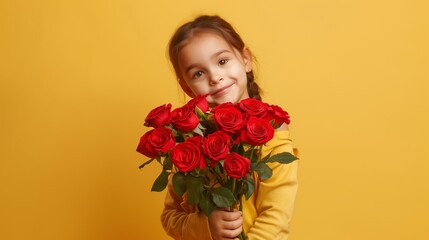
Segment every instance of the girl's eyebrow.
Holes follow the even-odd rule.
[[[224,50],[222,50],[213,54],[211,58],[215,58],[222,54],[223,53],[228,52],[232,52],[226,49]]]
[[[226,52],[230,53],[231,51],[226,49],[224,50],[222,50],[213,54],[211,57],[211,59],[216,58],[220,55]],[[192,64],[187,67],[185,71],[185,73],[187,73],[192,69],[198,66],[200,64],[196,63],[194,64]]]

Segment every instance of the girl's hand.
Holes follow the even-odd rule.
[[[233,212],[230,212],[229,209],[215,209],[208,218],[209,226],[212,236],[213,240],[222,240],[239,239],[235,238],[242,232],[242,225],[243,221],[241,212],[235,209]]]

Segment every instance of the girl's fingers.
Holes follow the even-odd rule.
[[[237,229],[231,231],[231,235],[234,237],[238,236],[242,232],[242,228],[241,227]]]
[[[222,219],[226,221],[234,221],[242,217],[242,212],[238,211],[234,212],[224,212],[223,216],[222,214]]]
[[[238,219],[233,221],[229,221],[224,223],[224,228],[229,230],[233,230],[240,229],[242,228],[242,224],[243,222],[242,218],[240,218]]]
[[[240,228],[233,230],[229,230],[223,231],[222,236],[225,239],[236,239],[237,235],[238,237],[242,231],[241,226]]]

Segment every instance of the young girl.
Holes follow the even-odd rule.
[[[254,75],[252,71],[252,55],[240,37],[230,24],[218,16],[201,16],[183,25],[179,28],[170,40],[169,51],[170,58],[181,87],[191,98],[200,95],[207,95],[207,101],[211,107],[227,102],[236,103],[246,98],[254,98],[260,100],[260,90],[254,79]],[[289,232],[289,224],[292,214],[297,187],[297,160],[289,164],[272,163],[270,167],[273,171],[272,177],[261,182],[256,173],[252,176],[255,181],[255,192],[248,200],[242,199],[243,208],[241,212],[237,210],[232,212],[227,209],[215,209],[208,218],[194,206],[187,204],[185,199],[175,194],[170,180],[161,219],[165,231],[175,239],[192,240],[214,240],[235,239],[243,229],[248,240],[284,240],[288,238]],[[271,151],[275,154],[282,152],[293,152],[292,142],[289,137],[289,133],[286,123],[281,128],[277,130],[274,137],[264,148],[263,154],[265,155]]]

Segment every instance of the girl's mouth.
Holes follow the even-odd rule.
[[[218,97],[222,95],[227,93],[229,89],[233,84],[229,84],[231,85],[228,85],[219,89],[216,90],[210,93],[209,95],[214,97]]]

